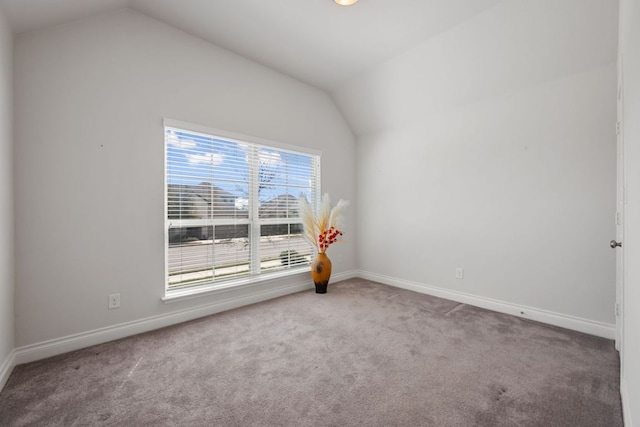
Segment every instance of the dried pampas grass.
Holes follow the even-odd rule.
[[[341,230],[344,226],[343,218],[345,209],[349,205],[349,201],[341,199],[338,201],[337,205],[331,208],[330,197],[325,193],[322,198],[319,212],[316,214],[304,195],[300,197],[299,202],[300,215],[304,226],[304,237],[308,240],[315,246],[319,253],[325,253],[330,244],[340,241],[338,237],[343,235]]]

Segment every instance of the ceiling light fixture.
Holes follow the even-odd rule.
[[[335,3],[342,6],[349,6],[354,4],[359,0],[334,0]]]

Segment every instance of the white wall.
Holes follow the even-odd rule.
[[[18,347],[129,322],[161,316],[243,295],[240,291],[167,305],[159,301],[164,292],[163,169],[164,155],[162,118],[170,118],[323,151],[323,190],[335,197],[355,200],[354,161],[355,149],[353,135],[327,94],[132,11],[124,10],[17,37],[15,46],[16,154],[16,341]],[[334,264],[334,275],[350,271],[356,267],[353,242],[339,247],[344,262]],[[119,291],[123,308],[107,311],[107,295]],[[349,209],[347,220],[354,242],[353,209]],[[277,283],[294,283],[309,280],[306,274]],[[260,289],[269,290],[273,284],[265,283]]]
[[[9,358],[14,346],[14,281],[13,218],[13,146],[12,123],[13,102],[12,97],[12,84],[13,44],[11,32],[1,11],[0,14],[0,390],[3,384],[3,370],[8,369]]]
[[[545,320],[561,319],[556,323],[612,337],[614,332],[615,254],[606,243],[615,236],[615,148],[617,3],[610,0],[548,0],[532,2],[521,0],[504,2],[465,23],[423,43],[343,85],[333,95],[357,133],[358,233],[358,267],[371,277],[462,298],[510,307],[528,307]],[[455,267],[465,268],[464,280],[455,279]]]
[[[621,389],[625,414],[625,426],[631,427],[640,425],[640,350],[640,287],[640,205],[640,133],[640,3],[636,0],[620,0],[620,50],[623,56],[623,79],[624,85],[623,96],[624,114],[622,118],[625,144],[625,168],[627,187],[627,203],[625,207],[625,234],[623,243],[625,260],[624,285],[624,325],[621,356],[622,362],[622,380]]]

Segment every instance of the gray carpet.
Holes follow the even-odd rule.
[[[328,294],[319,295],[310,290],[159,330],[16,367],[0,397],[0,425],[5,426],[399,426],[621,426],[618,355],[610,341],[364,280],[355,279],[329,285]]]

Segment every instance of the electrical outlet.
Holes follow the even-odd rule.
[[[108,309],[110,310],[120,308],[120,294],[118,293],[116,294],[110,294],[109,297]]]
[[[462,268],[456,268],[456,278],[459,279],[463,279],[464,277],[464,269]]]

